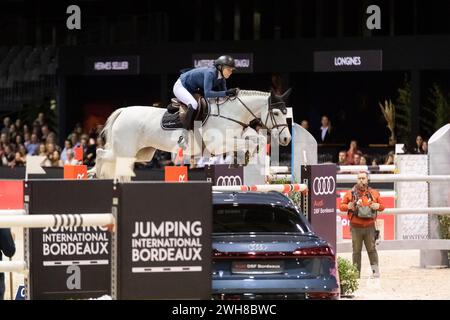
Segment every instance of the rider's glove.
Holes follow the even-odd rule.
[[[232,88],[230,89],[229,89],[226,91],[226,95],[229,96],[236,96],[238,92],[238,88]]]

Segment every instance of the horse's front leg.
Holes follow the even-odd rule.
[[[261,161],[263,161],[261,164],[264,163],[264,158],[266,149],[267,139],[263,131],[263,134],[260,134],[251,128],[247,128],[243,133],[242,136],[246,141],[247,145],[247,149],[249,153],[249,159],[250,159],[249,163],[254,164],[258,163]]]

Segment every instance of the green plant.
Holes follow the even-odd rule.
[[[440,229],[441,239],[450,239],[450,216],[446,216],[442,215],[443,216],[438,216],[439,223],[440,225]]]
[[[398,89],[399,94],[397,98],[397,103],[395,106],[396,123],[397,133],[397,141],[404,142],[408,142],[411,132],[411,110],[412,106],[411,97],[411,84],[405,75],[403,87]]]
[[[287,195],[298,208],[301,208],[301,204],[302,196],[301,192],[289,192]],[[286,179],[274,179],[269,181],[270,184],[290,184],[291,182]]]
[[[434,130],[437,130],[446,124],[447,124],[450,119],[450,96],[446,97],[442,91],[439,85],[435,83],[430,91],[431,91],[431,97],[429,100],[434,107],[435,105],[435,115]]]
[[[340,286],[341,291],[341,295],[349,295],[356,291],[359,285],[358,280],[358,271],[355,265],[352,264],[349,260],[339,257],[338,258],[338,266]]]

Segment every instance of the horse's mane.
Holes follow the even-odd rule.
[[[269,92],[265,92],[254,90],[239,90],[238,96],[264,96],[269,97],[270,95],[270,93]]]

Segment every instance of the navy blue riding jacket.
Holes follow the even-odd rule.
[[[196,68],[181,74],[180,79],[183,86],[185,88],[192,94],[199,91],[197,90],[202,90],[205,98],[225,97],[227,88],[226,85],[226,81],[224,78],[218,79],[218,70],[214,67],[199,67],[201,68]]]

